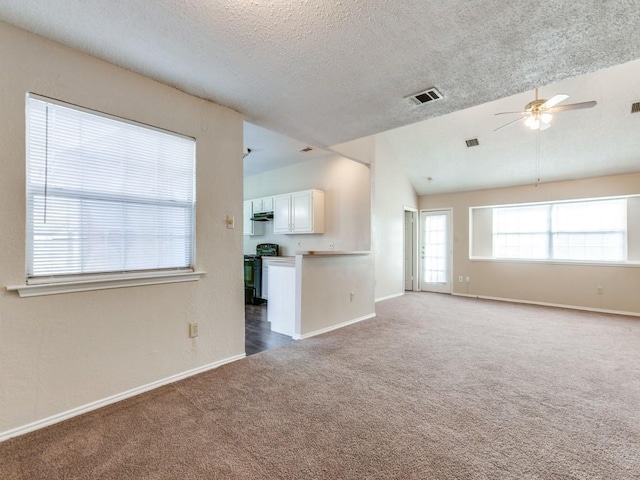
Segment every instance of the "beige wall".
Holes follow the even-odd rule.
[[[357,255],[311,256],[297,256],[297,303],[296,333],[304,337],[348,323],[374,316],[375,310],[373,291],[374,278],[373,273],[373,256],[369,254]],[[350,297],[353,292],[353,301]]]
[[[607,196],[640,194],[640,173],[545,184],[443,195],[420,197],[420,209],[453,208],[453,228],[454,242],[453,277],[455,281],[460,275],[470,277],[470,283],[453,283],[454,292],[475,295],[627,312],[640,313],[640,268],[631,266],[607,266],[558,264],[505,261],[493,261],[469,260],[469,207],[479,206],[603,197]],[[637,245],[630,245],[630,251],[637,251]],[[597,294],[598,287],[602,287],[604,294]]]
[[[0,433],[193,369],[244,354],[244,319],[241,257],[242,251],[242,229],[226,230],[225,215],[242,216],[242,117],[238,114],[0,22],[0,102],[2,114],[0,118],[0,225],[0,285],[5,286],[25,283],[25,93],[33,92],[195,137],[197,141],[197,268],[208,272],[205,278],[196,282],[116,289],[21,299],[3,288],[0,292]],[[199,321],[200,337],[188,338],[188,322]]]
[[[374,237],[375,267],[375,298],[380,299],[404,293],[404,206],[418,208],[418,198],[404,171],[402,159],[397,156],[383,133],[376,135],[375,156],[373,167],[374,180],[373,185]]]
[[[316,188],[325,192],[325,233],[309,235],[273,235],[273,221],[263,222],[264,235],[244,236],[244,253],[255,253],[255,246],[260,243],[275,243],[280,245],[280,254],[284,256],[294,255],[297,250],[329,250],[329,244],[334,243],[334,251],[369,251],[371,247],[371,201],[371,179],[369,167],[337,155],[331,155],[245,178],[244,185],[244,199],[250,199]]]

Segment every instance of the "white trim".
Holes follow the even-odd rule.
[[[453,293],[452,295],[464,297],[507,302],[514,303],[535,305],[569,309],[576,310],[619,315],[634,316],[640,317],[640,312],[631,312],[615,310],[596,308],[572,305],[561,304],[515,299],[468,294],[458,293]]]
[[[203,271],[196,271],[194,272],[168,272],[160,274],[129,274],[120,276],[112,275],[104,277],[98,277],[88,278],[81,280],[43,284],[16,285],[5,287],[9,291],[17,291],[20,297],[28,297],[87,291],[128,287],[194,281],[200,280],[207,273]]]
[[[419,240],[420,242],[419,233],[420,227],[419,223],[420,219],[420,215],[417,208],[409,207],[405,205],[403,208],[403,226],[406,233],[406,227],[404,224],[406,220],[406,212],[410,212],[412,215],[412,240],[413,250],[411,253],[413,262],[413,273],[411,285],[411,291],[419,291],[420,287],[419,279],[420,275],[419,249],[420,249]],[[405,270],[406,263],[403,261],[403,282],[402,287],[406,292],[406,268]],[[403,243],[403,250],[406,257],[406,237]]]
[[[375,317],[377,314],[373,313],[360,317],[328,327],[321,329],[302,335],[294,334],[292,338],[295,340],[300,340],[309,338],[318,335],[332,331],[343,327],[363,321]]]
[[[386,296],[385,297],[377,298],[373,301],[376,303],[382,301],[387,300],[398,297],[402,296],[406,293],[404,292]]]
[[[447,246],[448,250],[447,263],[447,282],[449,286],[448,290],[437,288],[422,288],[428,286],[423,284],[422,274],[424,271],[424,258],[419,258],[419,291],[423,291],[441,293],[452,294],[454,287],[454,267],[453,263],[454,239],[454,232],[453,228],[454,222],[454,212],[453,207],[442,207],[444,208],[426,209],[421,209],[419,215],[419,240],[418,252],[421,252],[425,242],[422,222],[424,216],[435,213],[445,212],[448,216],[447,221]],[[423,257],[419,253],[418,257]],[[437,285],[432,283],[431,285]]]
[[[174,131],[133,120],[82,106],[31,92],[27,92],[26,97],[34,99],[43,102],[53,104],[58,106],[109,119],[154,131],[175,136],[181,138],[194,141],[197,139],[191,136],[179,133]]]
[[[542,205],[558,203],[573,203],[584,202],[601,201],[621,199],[625,199],[635,197],[640,197],[640,194],[636,193],[637,194],[628,194],[599,197],[590,197],[556,200],[533,202],[515,203],[474,206],[469,207],[469,209],[497,208],[504,207],[512,207],[527,206]]]
[[[92,411],[126,399],[157,388],[218,367],[245,358],[246,354],[244,353],[180,373],[106,398],[92,402],[87,404],[46,418],[35,422],[0,433],[0,443],[11,438],[31,432]]]
[[[607,261],[585,260],[560,260],[546,259],[508,258],[490,257],[470,256],[468,260],[472,261],[502,263],[515,263],[538,264],[561,265],[588,266],[615,267],[630,267],[635,268],[640,267],[640,261],[635,260],[627,261]]]

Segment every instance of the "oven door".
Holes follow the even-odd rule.
[[[260,257],[250,255],[246,255],[244,258],[244,274],[245,296],[245,303],[254,303],[255,299],[260,297],[261,293],[262,262]]]

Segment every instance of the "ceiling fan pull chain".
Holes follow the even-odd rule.
[[[536,181],[535,186],[537,187],[539,185],[540,181],[540,130],[538,129],[536,133]]]

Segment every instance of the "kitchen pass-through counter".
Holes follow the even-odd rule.
[[[267,274],[268,290],[267,318],[273,331],[287,335],[297,339],[306,338],[375,316],[374,312],[373,283],[373,257],[369,251],[309,251],[297,252],[295,257],[269,257]]]

